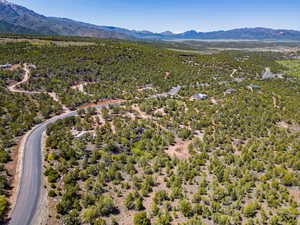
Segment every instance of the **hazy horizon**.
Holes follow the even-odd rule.
[[[52,0],[51,2],[44,0],[11,0],[10,2],[24,6],[46,16],[63,17],[98,25],[113,26],[137,30],[147,30],[155,32],[159,32],[170,31],[176,33],[183,32],[189,30],[195,30],[203,32],[249,27],[263,27],[277,29],[287,29],[300,30],[300,16],[299,12],[300,6],[300,1],[294,0],[290,0],[288,4],[278,0],[273,1],[267,0],[263,2],[256,0],[240,2],[236,0],[229,0],[225,3],[219,0],[215,1],[204,1],[200,2],[195,0],[182,1],[176,0],[167,0],[163,2],[156,0],[150,2],[133,0],[131,1],[118,0],[114,1],[106,1],[91,0],[88,2],[81,0],[74,1],[66,0],[62,2],[58,0]]]

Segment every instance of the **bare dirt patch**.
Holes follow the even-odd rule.
[[[163,116],[166,116],[167,115],[164,110],[164,108],[158,108],[160,109],[156,109],[154,112],[154,114],[159,114]]]
[[[5,166],[5,167],[8,172],[10,176],[10,178],[9,182],[12,188],[9,192],[9,197],[10,195],[9,202],[12,206],[14,201],[14,200],[16,197],[16,188],[18,184],[19,180],[19,178],[20,177],[16,176],[17,172],[18,161],[19,157],[19,150],[21,145],[22,139],[17,140],[17,142],[18,144],[14,147],[12,148],[11,157],[12,161],[8,162]]]
[[[142,111],[138,105],[133,105],[132,107],[136,112],[137,110],[137,112],[141,117],[142,118],[148,120],[150,119],[151,121],[152,117],[151,116],[146,114],[146,113]]]
[[[289,124],[283,121],[280,122],[279,123],[278,121],[277,126],[281,128],[287,129],[292,132],[300,132],[300,125],[296,124]]]
[[[290,187],[289,186],[288,191],[293,200],[297,202],[300,202],[300,193],[299,188],[295,187]],[[298,215],[298,221],[300,221],[300,217]],[[300,207],[298,207],[298,210],[300,210]]]
[[[90,84],[94,84],[96,82],[82,82],[77,84],[72,86],[71,89],[80,91],[81,92],[86,95],[90,95],[84,90],[84,87]]]
[[[16,70],[23,67],[22,66],[21,64],[15,64],[13,65],[9,68],[8,68],[4,70],[12,71]]]
[[[171,74],[171,72],[165,72],[164,77],[166,80]]]
[[[113,134],[116,134],[116,128],[114,123],[112,122],[110,122],[111,129]]]
[[[192,144],[192,140],[183,140],[179,138],[176,138],[175,140],[175,144],[169,147],[166,151],[166,152],[169,156],[178,158],[179,159],[187,159],[191,156],[190,155],[188,148],[189,144]]]
[[[59,103],[62,107],[64,112],[68,112],[72,111],[63,104],[62,103],[56,93],[52,92],[47,94],[55,101]]]

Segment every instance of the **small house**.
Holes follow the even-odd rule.
[[[230,94],[234,94],[232,93],[236,92],[236,90],[231,88],[229,89],[228,89],[224,91],[224,95]]]
[[[266,68],[265,72],[262,74],[262,78],[263,80],[270,79],[278,78],[283,79],[283,74],[276,74],[272,73],[270,68]]]
[[[240,83],[246,79],[243,77],[235,77],[233,80],[238,83]]]
[[[262,76],[262,79],[271,79],[276,78],[276,75],[272,73],[270,68],[266,68],[266,69]]]
[[[252,85],[248,85],[247,88],[253,91],[253,89],[261,89],[261,87],[260,86],[251,84]]]
[[[208,95],[200,93],[196,93],[198,94],[194,94],[191,98],[193,100],[201,100],[208,99]]]

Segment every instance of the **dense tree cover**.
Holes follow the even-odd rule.
[[[95,224],[103,224],[99,217],[120,213],[119,204],[114,201],[116,193],[125,197],[121,201],[128,210],[141,210],[146,209],[152,221],[157,220],[159,224],[167,224],[176,219],[176,215],[172,215],[167,212],[181,209],[179,205],[175,207],[171,201],[178,201],[187,195],[184,188],[176,188],[175,184],[183,185],[184,181],[173,178],[165,178],[170,190],[162,193],[152,174],[164,173],[160,176],[177,174],[192,183],[200,175],[195,172],[185,172],[186,165],[170,158],[164,151],[178,140],[190,141],[195,135],[196,131],[205,131],[206,135],[203,142],[190,143],[188,149],[192,153],[197,149],[202,151],[195,165],[210,168],[209,173],[215,174],[219,183],[224,181],[225,165],[217,160],[212,160],[212,166],[207,165],[211,157],[222,156],[222,149],[231,150],[229,137],[244,141],[244,148],[256,148],[262,146],[253,146],[259,135],[263,140],[263,146],[269,146],[269,141],[275,146],[280,145],[280,151],[287,150],[293,160],[289,159],[288,167],[282,167],[278,177],[280,184],[290,187],[297,185],[294,171],[286,172],[287,168],[298,170],[300,165],[292,149],[297,148],[296,142],[291,141],[291,147],[285,146],[286,140],[296,138],[286,135],[285,140],[277,138],[283,143],[273,142],[273,138],[281,135],[272,130],[275,122],[285,121],[292,131],[299,122],[297,106],[299,86],[293,79],[265,82],[259,81],[261,73],[265,67],[270,67],[276,72],[285,69],[269,53],[223,52],[212,55],[202,55],[186,54],[153,47],[149,44],[142,44],[128,41],[34,36],[34,39],[56,41],[93,42],[95,45],[81,46],[36,45],[29,42],[6,43],[0,45],[0,64],[9,63],[13,64],[32,63],[36,66],[29,81],[20,88],[31,91],[56,92],[63,103],[69,107],[74,108],[84,103],[96,102],[105,99],[121,98],[130,100],[136,99],[141,110],[149,116],[156,118],[157,122],[149,121],[142,117],[133,122],[130,118],[119,120],[117,115],[134,111],[130,106],[101,111],[102,118],[95,116],[95,112],[81,113],[80,117],[70,118],[59,122],[49,129],[48,147],[52,152],[47,155],[49,166],[45,173],[52,188],[49,192],[49,196],[61,199],[57,206],[57,211],[66,224],[78,224],[83,217]],[[22,71],[18,69],[13,71],[0,70],[0,160],[0,196],[7,196],[9,185],[8,174],[4,165],[11,159],[10,154],[14,146],[22,135],[36,124],[54,115],[62,112],[62,107],[46,94],[29,95],[9,92],[6,86],[22,79]],[[185,99],[149,99],[145,103],[138,100],[157,93],[162,93],[177,85],[183,85],[180,95]],[[200,91],[221,100],[218,105],[211,104],[208,100],[200,103],[187,101],[187,97]],[[264,95],[250,92],[244,88],[253,83],[260,85]],[[87,131],[82,142],[75,138],[69,130],[72,128],[79,131]],[[208,192],[202,186],[198,193],[194,193],[194,201],[200,204],[204,201],[201,196]],[[150,215],[145,199],[153,192],[153,215]],[[223,93],[228,88],[236,88],[240,94],[224,98]],[[255,162],[253,167],[260,173],[266,169],[261,161]],[[193,217],[199,215],[193,209],[183,214],[192,216],[187,222],[193,224]],[[236,166],[235,156],[225,155],[226,162]],[[74,85],[86,83],[83,91],[77,90]],[[278,160],[280,165],[287,157],[281,153]],[[7,208],[3,200],[0,209],[0,215]],[[219,214],[215,220],[232,220]],[[240,83],[235,81],[229,76],[235,70],[234,78],[240,78]],[[56,184],[63,182],[66,192],[60,189]],[[183,206],[197,203],[181,202]],[[204,210],[209,220],[212,214]],[[266,139],[269,134],[273,134],[271,141]],[[202,212],[202,205],[198,205],[197,211]],[[107,190],[108,186],[114,189],[113,193]],[[100,176],[99,171],[108,170]],[[250,111],[242,111],[242,106]],[[15,36],[19,38],[23,40],[24,36]],[[103,121],[110,121],[102,126]],[[63,173],[67,175],[61,180]],[[93,125],[94,119],[98,125]],[[115,191],[115,185],[120,189]],[[125,195],[122,190],[128,190]],[[216,211],[220,207],[215,205]]]
[[[15,145],[20,141],[20,137],[27,131],[35,125],[48,118],[58,113],[62,112],[61,106],[52,100],[48,95],[42,94],[27,96],[23,94],[17,94],[9,92],[6,88],[3,81],[0,82],[0,194],[7,195],[9,187],[9,174],[3,166],[11,160],[10,154],[14,151]],[[0,215],[1,213],[4,208],[0,207]]]
[[[54,193],[59,205],[64,207],[64,213],[57,211],[58,222],[68,224],[68,212],[76,211],[76,215],[95,210],[95,204],[105,196],[110,196],[116,210],[104,215],[99,214],[84,221],[78,216],[79,225],[83,222],[94,224],[100,217],[109,224],[113,218],[120,224],[274,224],[299,224],[300,167],[299,143],[299,132],[300,117],[298,104],[299,98],[299,80],[292,77],[280,79],[261,80],[251,76],[238,84],[227,74],[226,82],[221,85],[217,82],[208,86],[186,85],[180,92],[180,97],[153,98],[138,100],[107,109],[83,111],[78,116],[59,121],[48,127],[47,153],[45,157],[47,168],[53,170],[57,175],[54,183],[48,185],[48,190]],[[193,101],[188,97],[197,92],[205,92],[213,98]],[[224,95],[223,91],[230,87],[236,89],[236,93]],[[257,90],[250,90],[245,87],[251,84],[256,84],[261,87]],[[79,138],[75,136],[74,131],[86,133]],[[75,188],[77,194],[68,199]],[[180,152],[184,152],[189,157],[181,157]],[[175,152],[170,152],[176,145]]]
[[[28,90],[33,90],[50,91],[58,93],[63,103],[71,107],[74,107],[84,103],[96,101],[108,98],[124,98],[129,99],[135,97],[142,97],[148,94],[137,91],[137,87],[142,87],[146,85],[152,85],[156,92],[160,92],[165,91],[179,84],[182,85],[195,84],[201,82],[216,82],[212,78],[216,75],[219,82],[224,81],[224,76],[229,74],[236,68],[238,71],[237,75],[245,77],[259,76],[266,66],[271,67],[276,71],[282,68],[265,53],[244,53],[232,52],[216,54],[212,56],[202,55],[186,55],[171,51],[131,42],[111,40],[101,40],[90,46],[68,46],[64,47],[54,45],[38,46],[27,43],[20,43],[8,44],[2,47],[4,51],[0,52],[6,56],[0,59],[4,63],[29,62],[36,65],[37,69],[33,71],[32,77],[28,83],[22,86]],[[70,87],[81,83],[86,83],[88,84],[84,87],[86,94]]]
[[[14,71],[0,70],[0,78],[1,76],[0,84],[0,193],[1,197],[0,206],[0,220],[3,220],[4,211],[8,209],[6,201],[8,201],[3,197],[8,195],[8,189],[10,188],[9,181],[9,173],[4,166],[12,159],[10,155],[20,140],[20,137],[27,131],[35,125],[39,123],[43,120],[62,112],[62,107],[46,94],[41,94],[29,95],[18,93],[12,93],[6,87],[13,82],[20,81],[22,78],[22,72],[20,68]],[[9,62],[5,54],[15,48],[17,48],[17,45],[9,45],[1,45],[1,60]]]

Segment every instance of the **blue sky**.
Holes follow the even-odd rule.
[[[50,0],[10,0],[11,2],[25,6],[41,14],[52,16],[64,17],[100,25],[108,25],[140,30],[148,30],[158,32],[169,30],[175,32],[181,32],[193,29],[200,31],[225,30],[234,28],[247,27],[262,27],[292,29],[300,30],[300,0],[146,0]]]

